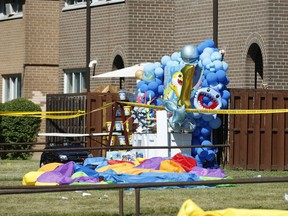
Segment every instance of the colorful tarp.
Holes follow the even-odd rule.
[[[44,167],[40,168],[37,172],[33,171],[26,174],[23,178],[23,185],[59,185],[82,184],[93,184],[109,182],[110,183],[142,183],[149,182],[190,181],[196,181],[203,180],[202,176],[217,178],[226,178],[226,176],[221,169],[215,169],[211,170],[199,167],[196,166],[196,162],[194,158],[177,153],[174,157],[170,158],[155,157],[153,158],[140,160],[136,162],[128,161],[117,161],[99,157],[91,158],[87,158],[84,162],[83,166],[73,162],[69,162],[65,164],[49,164]]]

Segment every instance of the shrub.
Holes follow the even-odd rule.
[[[19,143],[32,142],[36,141],[38,133],[40,129],[41,119],[36,117],[24,117],[6,116],[2,116],[0,124],[1,130],[2,131],[1,138],[1,142],[8,143]],[[3,111],[8,112],[18,111],[21,112],[28,112],[41,111],[41,107],[26,99],[22,98],[18,98],[4,103],[2,106]],[[27,159],[32,154],[29,152],[25,152],[21,153],[15,152],[13,153],[6,153],[1,155],[1,159]],[[4,146],[4,149],[14,150],[15,149],[31,149],[31,145],[23,145],[14,145]]]

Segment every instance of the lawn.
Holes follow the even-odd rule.
[[[232,187],[218,188],[177,189],[149,190],[141,190],[141,198],[140,202],[141,210],[141,215],[177,215],[178,211],[185,200],[191,199],[205,210],[210,210],[221,209],[231,207],[240,208],[283,209],[288,210],[288,201],[284,199],[285,193],[288,193],[288,183],[263,183],[261,184],[243,184]],[[119,210],[118,207],[119,201],[118,194],[118,190],[95,190],[91,191],[79,191],[31,194],[9,195],[0,195],[0,215],[27,216],[63,216],[76,216],[95,215],[99,216],[104,215],[118,215]],[[37,171],[40,162],[35,160],[17,161],[0,160],[0,186],[12,185],[17,186],[21,185],[22,178],[28,171]],[[234,178],[277,177],[287,176],[288,172],[282,171],[275,172],[259,171],[239,171],[228,169],[224,169],[225,173]],[[134,191],[128,190],[124,190],[124,215],[135,215],[135,196]]]

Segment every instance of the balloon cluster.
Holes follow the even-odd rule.
[[[213,40],[208,39],[197,46],[191,44],[186,46],[179,52],[175,52],[170,56],[166,55],[161,58],[161,62],[149,63],[144,65],[143,71],[137,71],[135,75],[137,79],[137,102],[155,105],[159,106],[163,105],[168,112],[171,112],[167,119],[170,126],[175,132],[185,131],[192,132],[192,145],[202,145],[202,148],[192,148],[192,155],[197,160],[198,166],[209,167],[217,167],[216,157],[217,149],[209,146],[213,144],[211,142],[212,130],[220,127],[222,123],[220,118],[216,114],[194,113],[187,113],[183,107],[187,108],[204,109],[226,109],[228,106],[228,101],[230,97],[230,93],[225,86],[229,83],[229,79],[226,74],[229,65],[223,60],[224,52],[215,48]],[[174,103],[167,103],[169,101]]]
[[[195,109],[226,109],[228,106],[228,101],[230,97],[230,93],[225,86],[229,83],[229,79],[226,74],[229,65],[223,60],[224,52],[214,47],[214,41],[208,40],[198,45],[199,59],[198,65],[203,73],[201,79],[201,87],[195,92],[193,104]],[[192,145],[200,145],[204,147],[200,148],[196,148],[192,149],[192,156],[194,156],[199,166],[216,168],[217,166],[216,158],[217,148],[210,147],[212,146],[211,138],[213,129],[216,129],[220,127],[222,123],[220,118],[216,114],[196,113],[192,114],[196,122],[196,127],[192,134]]]

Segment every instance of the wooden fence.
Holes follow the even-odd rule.
[[[288,113],[280,113],[282,114],[228,115],[221,115],[223,124],[221,128],[214,132],[213,144],[229,144],[231,148],[227,149],[228,165],[233,168],[249,169],[254,170],[288,170],[288,139]],[[94,112],[94,110],[118,99],[118,94],[102,93],[90,93],[86,94],[79,94],[47,95],[47,111],[70,110],[85,110],[89,115],[78,118],[66,120],[47,120],[47,124],[46,133],[54,132],[63,133],[99,133],[106,132],[106,121],[111,121],[112,117],[112,107]],[[230,109],[287,109],[288,105],[288,92],[284,91],[270,90],[240,89],[230,89],[231,94]],[[74,138],[86,142],[87,147],[98,147],[105,146],[107,142],[107,136],[94,137],[90,137]],[[47,141],[62,141],[55,137],[47,137]],[[96,156],[104,155],[100,149],[92,153]],[[225,151],[225,149],[220,149],[220,151]]]
[[[229,138],[230,150],[229,165],[233,168],[238,168],[256,170],[288,170],[288,113],[270,114],[266,114],[242,115],[229,115]],[[288,91],[272,90],[238,89],[231,89],[230,109],[262,109],[288,109]]]
[[[73,111],[82,110],[86,111],[86,94],[84,93],[82,94],[48,94],[46,97],[46,111]],[[79,133],[86,134],[86,117],[85,115],[78,118],[64,119],[46,119],[46,133]],[[67,138],[52,136],[46,136],[46,142],[61,142],[65,141],[86,142],[85,137],[75,137],[71,138],[65,137]]]

